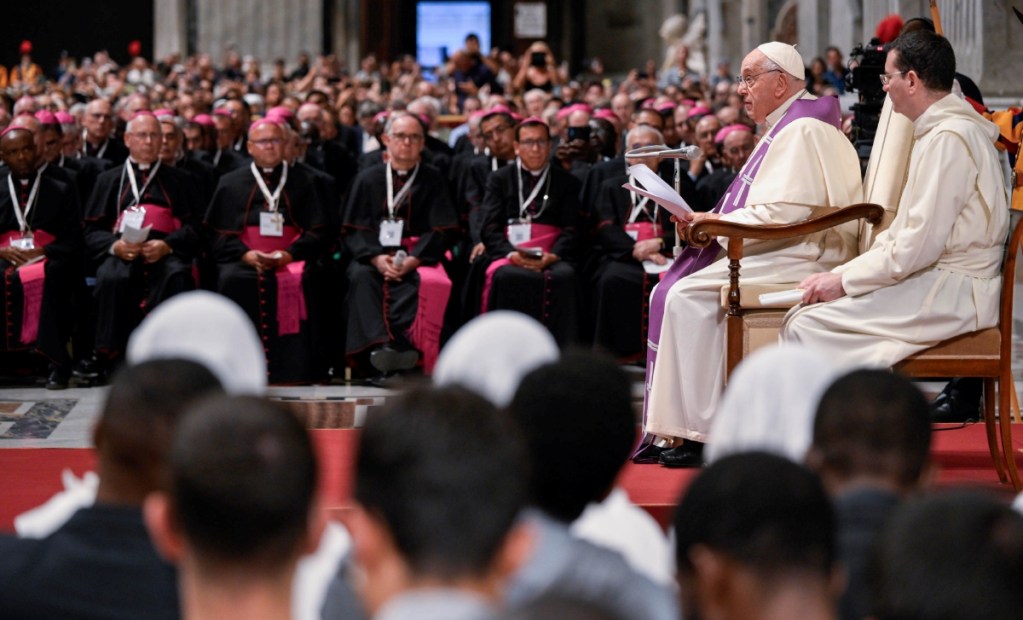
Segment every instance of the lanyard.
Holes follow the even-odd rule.
[[[15,215],[19,225],[20,230],[23,234],[28,230],[27,219],[30,212],[36,201],[41,178],[42,170],[38,170],[36,174],[35,179],[31,188],[23,212],[19,203],[18,196],[13,180],[13,175],[8,175],[8,185]]]
[[[521,159],[516,158],[518,177],[519,219],[525,219],[528,206],[533,203],[543,186],[545,190],[540,210],[534,215],[537,217],[545,210],[549,196],[546,190],[549,189],[549,178],[550,164],[546,165],[535,186],[527,198],[523,201],[523,193],[522,170]]]
[[[272,194],[269,189],[256,166],[255,162],[250,164],[250,168],[254,176],[258,186],[266,201],[269,211],[273,213],[277,212],[280,196],[287,180],[288,174],[288,163],[284,162],[280,181]]]
[[[400,204],[406,197],[410,191],[419,171],[419,164],[417,163],[403,187],[395,197],[393,193],[393,186],[392,167],[390,162],[386,163],[386,178],[387,204],[390,220],[394,220],[396,205]]]
[[[638,195],[630,192],[630,196],[633,207],[628,220],[629,225],[635,222],[641,212],[646,215],[648,219],[653,220],[653,218],[647,209],[646,206],[650,198],[645,197],[640,201],[638,201]],[[634,175],[630,174],[629,177],[629,183],[634,186],[636,183]]]
[[[154,180],[162,162],[158,160],[152,167],[149,177],[144,185],[139,190],[134,170],[129,159],[125,161],[125,166],[131,188],[135,201],[133,206],[137,206],[141,201],[141,196],[144,195],[149,186]]]

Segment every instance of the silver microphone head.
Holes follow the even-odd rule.
[[[696,159],[702,156],[702,150],[697,146],[683,146],[672,149],[663,144],[636,148],[625,153],[624,157],[627,159],[634,159],[652,157],[658,157],[672,159]]]
[[[625,153],[624,157],[627,159],[637,159],[646,158],[654,156],[658,156],[663,152],[669,150],[669,146],[662,144],[635,148]]]

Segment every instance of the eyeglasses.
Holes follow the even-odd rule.
[[[393,133],[388,135],[396,141],[403,142],[417,143],[423,140],[423,135],[418,134]]]
[[[527,139],[527,140],[518,141],[518,145],[523,148],[542,148],[548,144],[549,140],[545,139]]]
[[[502,125],[497,127],[496,127],[487,132],[481,132],[481,135],[487,140],[492,140],[497,139],[498,135],[511,129],[511,125]]]
[[[156,141],[162,139],[162,133],[151,132],[136,132],[129,135],[133,136],[136,139],[144,141]]]
[[[741,85],[745,85],[747,89],[752,88],[756,78],[762,75],[773,72],[780,72],[780,69],[770,69],[757,74],[752,75],[748,76],[744,76],[740,75],[735,78],[737,84]]]
[[[888,85],[893,77],[897,75],[902,75],[906,72],[902,71],[898,71],[896,72],[880,74],[879,77],[882,85]]]
[[[283,139],[279,138],[265,138],[267,139],[254,140],[250,140],[250,142],[260,147],[279,146],[283,143]]]

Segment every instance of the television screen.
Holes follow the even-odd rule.
[[[443,64],[452,53],[463,47],[466,35],[473,33],[479,37],[481,51],[485,54],[490,50],[490,39],[491,9],[490,2],[470,1],[446,1],[422,0],[417,3],[417,61],[425,68],[437,67]]]

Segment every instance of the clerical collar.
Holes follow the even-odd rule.
[[[152,164],[144,164],[139,162],[133,158],[129,157],[131,164],[141,171],[147,171],[151,168]]]
[[[802,98],[809,93],[805,89],[801,89],[800,91],[793,95],[767,116],[765,122],[768,130],[776,124],[784,115],[796,100]]]
[[[273,173],[275,169],[276,168],[269,168],[263,167],[261,169],[263,173],[268,175]]]
[[[398,175],[396,176],[403,177],[408,176],[409,172],[409,170],[402,170],[394,169],[394,172]]]

